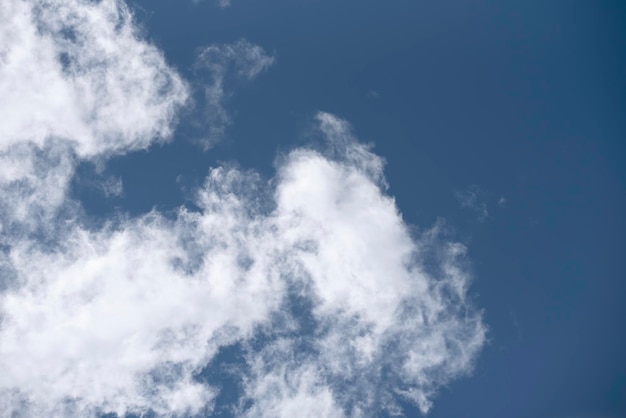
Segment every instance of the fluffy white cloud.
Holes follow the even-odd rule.
[[[233,79],[248,81],[252,80],[273,64],[274,58],[266,53],[260,46],[254,45],[244,39],[231,44],[210,45],[201,51],[196,62],[196,69],[200,72],[208,72],[209,79],[203,88],[206,110],[203,116],[208,124],[208,131],[202,142],[207,149],[224,135],[226,128],[232,124],[231,116],[225,107],[225,103],[231,95],[226,86],[228,80]]]
[[[167,65],[160,51],[142,39],[132,20],[132,16],[125,3],[115,0],[92,1],[82,0],[10,0],[0,3],[0,115],[0,192],[2,196],[0,229],[25,232],[34,229],[33,219],[38,219],[39,227],[51,221],[65,202],[65,196],[77,159],[95,158],[148,147],[152,142],[169,139],[177,112],[187,99],[187,88],[180,76]]]
[[[386,190],[382,160],[352,136],[349,124],[325,112],[317,116],[321,136],[328,140],[324,150],[298,148],[279,160],[276,177],[265,181],[256,173],[224,168],[212,168],[196,199],[197,212],[180,209],[174,218],[155,212],[137,218],[119,217],[100,228],[82,223],[79,203],[68,198],[68,189],[77,162],[144,148],[171,135],[177,111],[185,102],[188,88],[155,48],[141,39],[126,6],[115,0],[9,1],[0,3],[0,111],[3,115],[0,127],[0,416],[95,416],[110,412],[119,414],[153,412],[160,416],[208,414],[220,391],[203,382],[200,375],[222,349],[236,343],[244,347],[246,362],[239,367],[240,402],[232,407],[242,416],[374,416],[384,409],[397,413],[399,396],[412,401],[426,412],[438,387],[469,371],[486,335],[481,316],[466,298],[470,278],[464,266],[464,246],[447,242],[437,227],[418,235],[412,234]],[[209,47],[201,53],[198,66],[209,71],[213,81],[206,91],[210,117],[217,128],[231,122],[223,107],[223,83],[228,74],[250,80],[273,63],[261,48],[242,41],[231,45]]]
[[[70,140],[78,155],[90,157],[96,154],[121,152],[146,147],[154,141],[169,137],[177,109],[185,102],[187,94],[185,85],[179,76],[169,67],[158,49],[142,40],[132,20],[132,15],[124,3],[116,0],[89,1],[85,0],[9,0],[0,4],[0,95],[3,99],[0,103],[0,114],[4,115],[0,129],[0,149],[6,149],[14,144],[29,140],[40,146],[51,137]]]
[[[330,388],[322,382],[314,364],[294,366],[292,355],[293,347],[291,342],[280,341],[277,355],[279,362],[269,364],[255,364],[261,370],[255,370],[256,374],[249,387],[249,395],[254,401],[253,405],[241,416],[276,418],[290,418],[295,416],[309,418],[321,417],[334,418],[341,418],[345,417],[343,410],[337,403]],[[276,351],[276,346],[271,349]]]
[[[220,347],[262,335],[268,346],[250,350],[250,369],[244,394],[253,404],[245,415],[289,416],[293,410],[312,411],[312,405],[324,406],[328,416],[363,415],[377,408],[394,409],[394,396],[407,396],[427,412],[435,388],[468,371],[486,333],[479,316],[465,301],[468,277],[456,260],[464,251],[459,244],[441,244],[434,232],[414,241],[391,199],[382,192],[382,161],[351,137],[346,123],[328,114],[319,114],[319,120],[333,151],[326,154],[308,149],[294,150],[280,165],[271,202],[262,202],[268,187],[257,175],[219,168],[212,170],[198,197],[199,214],[181,210],[176,220],[166,220],[157,212],[91,232],[76,222],[53,248],[28,239],[13,244],[8,259],[17,279],[0,297],[3,325],[0,331],[0,393],[8,411],[23,408],[15,399],[27,401],[36,410],[92,415],[95,411],[178,413],[196,413],[210,407],[215,390],[195,381],[194,376],[209,362]],[[308,329],[298,324],[298,314],[287,310],[295,291],[304,302],[301,315],[309,305],[312,322]],[[441,247],[438,272],[426,270],[422,263],[428,248]],[[306,356],[298,355],[300,338],[284,338],[278,351],[272,340],[284,332],[308,338]]]
[[[276,195],[275,219],[278,241],[291,250],[292,257],[302,269],[297,277],[307,298],[312,303],[311,312],[316,324],[306,351],[311,354],[289,363],[289,357],[269,356],[269,364],[286,367],[287,383],[315,373],[315,385],[307,384],[310,396],[320,396],[328,390],[348,415],[369,416],[380,409],[399,410],[395,398],[402,396],[418,404],[423,413],[430,409],[432,396],[440,385],[469,371],[474,357],[484,343],[485,331],[480,314],[472,309],[465,297],[470,277],[463,267],[465,249],[461,244],[443,242],[438,226],[419,237],[411,236],[392,199],[384,194],[383,161],[353,138],[346,123],[329,114],[322,113],[317,116],[321,129],[330,143],[331,152],[325,155],[309,150],[295,150],[280,169]],[[284,390],[270,392],[289,404],[302,399],[301,409],[307,407],[299,389],[286,399]],[[249,386],[254,397],[259,384],[264,386],[269,375],[274,379],[275,367],[270,367],[266,375],[260,374],[257,382]],[[301,349],[302,341],[294,340],[293,350]]]
[[[237,230],[249,224],[232,212],[234,202],[223,202],[225,214],[214,212],[203,216],[181,213],[179,220],[173,224],[154,214],[104,231],[90,232],[77,226],[63,242],[52,251],[31,242],[23,242],[11,249],[10,260],[18,278],[17,284],[3,294],[0,303],[3,319],[0,343],[0,354],[3,373],[0,379],[0,393],[20,392],[34,406],[68,412],[70,408],[78,408],[82,414],[94,413],[98,408],[120,414],[153,410],[160,414],[197,412],[211,400],[211,389],[193,381],[192,376],[213,354],[218,347],[251,332],[251,326],[267,317],[269,309],[276,305],[281,293],[274,266],[264,265],[273,258],[256,252],[255,243]],[[242,256],[257,260],[246,272],[240,267]],[[186,251],[186,245],[196,248]]]

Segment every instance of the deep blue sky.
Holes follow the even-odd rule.
[[[329,111],[351,122],[359,139],[375,143],[374,151],[386,159],[389,188],[407,222],[425,229],[443,217],[453,236],[468,245],[475,275],[472,291],[477,305],[484,309],[490,342],[480,356],[473,376],[450,383],[437,398],[430,417],[533,418],[602,418],[626,416],[626,317],[624,268],[626,196],[626,4],[616,1],[425,2],[412,0],[383,1],[234,0],[230,8],[220,9],[212,2],[162,0],[131,2],[148,37],[163,50],[169,62],[190,80],[194,78],[192,66],[199,49],[208,44],[247,39],[275,55],[276,63],[254,81],[237,86],[228,106],[235,120],[222,141],[205,153],[193,144],[184,116],[174,142],[111,160],[106,172],[124,178],[124,198],[105,199],[82,184],[74,185],[88,212],[98,217],[118,208],[138,214],[156,206],[163,210],[189,201],[186,191],[203,181],[209,166],[229,160],[271,176],[274,156],[308,141],[305,133],[316,110]],[[461,206],[457,194],[473,189],[488,211],[488,217]],[[81,167],[85,179],[91,170],[88,164]],[[418,411],[407,407],[407,416],[418,416]]]

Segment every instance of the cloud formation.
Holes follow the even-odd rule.
[[[32,221],[39,218],[38,227],[48,224],[66,202],[65,197],[77,160],[101,158],[147,147],[154,142],[165,141],[171,137],[178,111],[186,102],[188,94],[186,84],[177,73],[170,68],[159,50],[143,40],[133,22],[131,13],[123,2],[112,0],[95,2],[79,0],[9,0],[0,4],[0,97],[0,112],[3,116],[0,126],[0,189],[3,199],[0,209],[3,230],[30,230],[36,227]]]
[[[256,174],[221,168],[212,169],[196,200],[201,212],[179,211],[177,218],[169,221],[157,212],[109,225],[102,230],[89,230],[77,220],[66,227],[62,241],[43,244],[30,238],[13,241],[7,260],[16,278],[0,299],[3,324],[0,333],[0,396],[5,411],[86,416],[101,411],[119,413],[196,414],[209,408],[217,390],[194,379],[221,347],[255,338],[265,342],[250,350],[243,394],[253,405],[240,413],[250,416],[288,416],[295,410],[312,410],[310,405],[324,405],[330,416],[367,416],[373,410],[397,408],[397,396],[413,401],[427,412],[437,387],[468,371],[486,336],[480,316],[465,299],[469,277],[462,266],[464,248],[459,244],[441,242],[435,230],[412,238],[393,201],[382,189],[382,160],[352,138],[345,122],[323,112],[317,119],[331,150],[326,154],[308,149],[296,149],[285,158],[271,187]],[[311,315],[309,326],[299,324],[298,315]],[[295,313],[287,307],[299,302]],[[438,268],[424,267],[436,261]]]
[[[368,416],[374,411],[400,409],[396,402],[399,396],[416,403],[424,413],[430,409],[432,395],[440,385],[468,371],[475,355],[484,342],[485,330],[478,312],[474,312],[465,298],[469,277],[462,264],[465,248],[459,244],[442,242],[437,226],[419,237],[411,236],[398,211],[392,198],[384,194],[383,161],[352,137],[347,123],[329,114],[321,113],[317,118],[330,149],[326,154],[305,150],[294,150],[279,171],[275,214],[280,241],[287,243],[301,272],[296,286],[310,303],[310,313],[315,324],[307,336],[309,341],[303,350],[302,334],[281,341],[278,353],[272,345],[256,363],[256,379],[251,386],[253,392],[274,380],[277,368],[283,373],[282,387],[261,394],[261,404],[268,402],[273,408],[286,408],[277,416],[288,416],[292,403],[302,402],[300,409],[305,411],[307,402],[320,402],[332,410],[347,416]],[[256,416],[262,409],[251,412],[250,416]]]
[[[143,41],[133,23],[131,13],[125,4],[116,0],[106,0],[95,2],[79,0],[37,0],[25,1],[11,0],[2,2],[0,17],[0,95],[4,98],[0,103],[0,114],[4,115],[0,129],[0,149],[4,150],[26,141],[42,146],[50,138],[70,140],[75,151],[81,158],[145,148],[156,140],[164,140],[172,134],[172,123],[180,106],[185,102],[187,95],[186,87],[179,75],[168,67],[161,52],[153,46]]]
[[[260,47],[245,40],[240,40],[234,43],[229,44],[211,45],[205,48],[199,53],[195,66],[199,73],[208,73],[209,81],[202,87],[206,109],[203,115],[208,126],[208,131],[202,142],[206,149],[223,137],[228,126],[232,125],[232,117],[226,109],[225,104],[232,95],[226,88],[226,84],[232,80],[251,81],[273,64],[274,58]]]
[[[140,37],[127,6],[117,1],[64,0],[59,2],[13,0],[1,3],[0,93],[15,100],[15,105],[0,104],[13,117],[0,123],[0,371],[0,416],[98,416],[105,413],[203,416],[211,413],[221,390],[202,379],[224,348],[241,345],[245,358],[238,368],[239,400],[231,409],[239,416],[376,416],[383,410],[399,414],[401,398],[428,412],[437,388],[470,371],[487,333],[480,313],[466,296],[471,278],[465,265],[465,247],[447,240],[436,226],[417,235],[406,225],[392,197],[385,194],[384,161],[354,137],[348,123],[328,113],[317,114],[318,135],[326,140],[323,149],[296,148],[278,161],[274,178],[266,179],[254,172],[222,167],[211,168],[196,196],[196,211],[180,207],[174,217],[154,211],[138,217],[119,216],[98,227],[82,222],[79,203],[67,196],[76,163],[141,149],[171,136],[179,108],[187,101],[187,84],[168,66],[160,52]],[[219,107],[223,97],[222,82],[228,73],[250,80],[273,62],[260,48],[242,41],[229,46],[208,47],[199,60],[213,74]],[[222,122],[218,107],[209,112]]]

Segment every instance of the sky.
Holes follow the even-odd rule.
[[[626,416],[625,237],[626,185],[626,6],[617,1],[490,1],[166,0],[2,0],[0,10],[0,417],[343,417],[620,418]]]

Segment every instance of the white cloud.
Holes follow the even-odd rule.
[[[240,40],[232,44],[210,45],[201,51],[195,64],[198,71],[209,71],[209,80],[203,88],[206,111],[203,116],[207,119],[208,130],[202,144],[207,148],[211,146],[223,136],[227,127],[232,124],[231,116],[224,106],[231,95],[226,86],[227,82],[233,77],[240,80],[248,81],[252,80],[273,64],[274,58],[266,53],[260,46],[254,45],[245,40]]]
[[[211,389],[193,382],[192,376],[212,355],[218,347],[250,332],[252,325],[263,319],[280,294],[280,285],[266,263],[272,258],[255,252],[254,244],[239,235],[237,229],[248,222],[237,219],[232,202],[224,202],[226,215],[211,213],[202,217],[181,213],[178,222],[171,224],[155,214],[103,231],[89,232],[76,225],[70,236],[52,252],[31,242],[15,245],[9,256],[20,284],[0,298],[4,325],[0,345],[0,353],[3,375],[0,379],[0,393],[18,390],[38,407],[62,409],[69,396],[85,415],[100,409],[121,413],[153,410],[160,414],[197,412],[212,400]],[[247,273],[238,266],[243,255],[259,260]],[[199,258],[191,250],[185,251],[185,245],[194,246]]]
[[[279,340],[265,349],[261,357],[252,359],[252,377],[247,380],[249,396],[255,400],[251,407],[244,412],[240,411],[240,415],[249,417],[288,418],[296,416],[313,418],[318,417],[339,418],[345,416],[341,407],[337,403],[331,390],[320,378],[319,371],[313,363],[301,364],[296,364],[294,357],[296,353],[293,346],[293,341],[285,340]]]
[[[288,338],[279,352],[272,343],[258,353],[262,360],[252,364],[244,394],[254,405],[241,413],[287,416],[294,410],[310,411],[313,404],[326,409],[328,416],[366,415],[381,408],[394,409],[394,397],[405,396],[427,411],[436,388],[468,370],[486,335],[479,315],[466,302],[468,275],[458,262],[464,250],[459,244],[444,244],[434,231],[416,240],[411,237],[392,200],[382,190],[382,161],[351,137],[346,123],[326,113],[317,117],[331,149],[328,155],[308,149],[295,150],[282,162],[275,183],[273,203],[262,203],[266,187],[256,174],[218,168],[212,170],[197,198],[201,213],[180,212],[177,219],[169,222],[157,213],[113,224],[100,231],[89,231],[75,221],[63,240],[52,246],[25,238],[13,243],[8,259],[17,279],[0,297],[3,324],[0,334],[0,396],[8,411],[21,409],[26,399],[34,412],[88,415],[100,411],[127,412],[196,413],[210,407],[216,390],[196,382],[193,378],[220,348],[261,332],[269,341],[282,332],[308,333],[310,355],[296,360],[298,346]],[[291,287],[310,303],[315,330],[299,329],[296,317],[283,321]],[[431,259],[439,263],[436,272],[423,267],[433,249],[442,252]]]
[[[153,141],[169,137],[177,109],[186,101],[186,87],[180,77],[168,66],[159,50],[142,40],[132,21],[132,15],[124,3],[114,0],[105,0],[96,2],[81,0],[35,0],[29,1],[11,0],[2,2],[0,17],[0,95],[3,99],[0,103],[0,114],[4,115],[0,129],[0,150],[24,141],[30,141],[40,146],[51,137],[70,140],[78,155],[88,157],[102,153],[113,153],[148,147]]]
[[[160,51],[142,39],[132,20],[132,16],[125,3],[114,0],[93,1],[78,0],[11,0],[0,3],[0,112],[0,190],[4,203],[0,206],[2,230],[25,233],[34,229],[33,219],[39,219],[39,227],[49,224],[62,205],[67,205],[65,197],[77,159],[101,157],[148,147],[151,143],[168,139],[171,135],[177,111],[187,101],[187,88],[180,76],[167,65]]]
[[[394,400],[399,394],[418,404],[422,412],[428,412],[435,389],[453,378],[469,371],[474,357],[484,342],[485,330],[478,313],[472,310],[466,299],[469,277],[463,266],[464,246],[444,242],[437,227],[419,237],[412,237],[391,197],[385,195],[381,160],[351,136],[348,125],[334,116],[322,113],[318,117],[321,129],[330,141],[331,157],[309,150],[295,150],[280,169],[276,195],[276,220],[279,242],[296,249],[292,256],[303,270],[298,277],[313,304],[312,313],[317,325],[311,347],[312,356],[289,362],[289,357],[270,361],[278,365],[291,365],[286,371],[288,381],[316,372],[315,381],[321,381],[309,391],[312,396],[330,390],[335,400],[352,416],[372,416],[383,407],[391,411],[399,408]],[[283,399],[285,390],[271,392]],[[262,375],[257,383],[263,385],[267,376]],[[292,396],[300,400],[300,391],[296,390]],[[296,402],[291,398],[285,398],[284,403]],[[425,266],[434,264],[438,267],[434,270]]]
[[[210,412],[219,390],[195,378],[222,348],[238,342],[246,348],[247,364],[242,366],[241,416],[376,416],[381,409],[398,412],[397,398],[405,397],[427,412],[438,387],[469,371],[486,335],[481,316],[466,298],[470,278],[464,266],[464,246],[447,242],[437,227],[418,236],[412,235],[386,189],[382,160],[352,136],[349,123],[324,112],[316,116],[321,134],[327,141],[326,151],[298,148],[280,160],[275,178],[265,181],[256,173],[224,168],[212,169],[197,196],[198,213],[181,208],[173,220],[157,212],[134,218],[116,218],[101,228],[83,224],[78,203],[68,198],[68,188],[78,161],[128,152],[170,138],[178,109],[186,102],[187,87],[157,49],[141,39],[125,4],[117,1],[64,0],[59,2],[10,0],[0,4],[0,113],[7,116],[0,125],[0,416],[96,416],[103,413],[155,413],[162,416],[204,414]],[[272,64],[272,59],[260,48],[241,40],[237,44],[206,48],[198,64],[211,72],[214,81],[208,89],[209,115],[217,126],[231,121],[223,106],[223,82],[229,73],[250,80]]]

